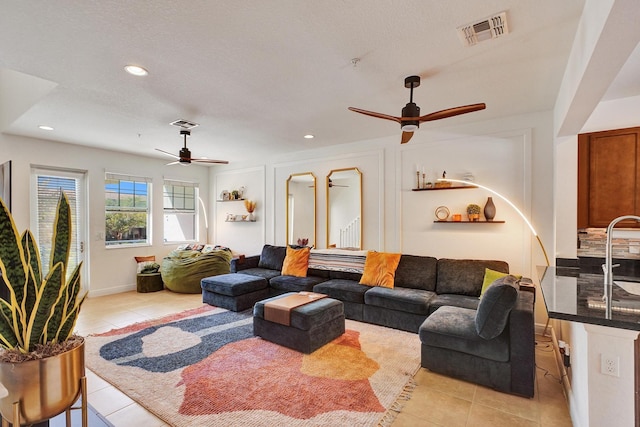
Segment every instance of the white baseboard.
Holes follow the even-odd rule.
[[[97,290],[89,290],[88,298],[115,294],[134,290],[138,289],[136,284],[127,284],[124,285]]]

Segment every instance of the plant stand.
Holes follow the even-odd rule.
[[[10,420],[15,427],[22,425],[29,425],[48,420],[66,411],[67,426],[70,427],[70,411],[79,397],[82,399],[82,411],[83,427],[88,425],[86,382],[84,359],[84,342],[81,344],[63,353],[45,358],[17,363],[4,362],[0,363],[0,381],[6,390],[6,396],[0,399],[0,412],[2,416],[2,427],[8,427]]]
[[[65,409],[65,413],[66,427],[72,427],[71,418],[71,410],[82,410],[82,427],[88,427],[87,387],[86,376],[83,376],[80,380],[80,393],[81,405],[78,407],[69,407]],[[21,413],[20,406],[20,400],[12,404],[13,409],[12,422],[12,426],[20,426]],[[11,423],[6,419],[2,417],[2,427],[9,427]],[[36,425],[49,425],[48,421],[40,423]]]

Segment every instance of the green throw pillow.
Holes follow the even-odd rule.
[[[482,287],[480,297],[484,294],[486,290],[494,281],[499,279],[508,275],[508,273],[504,273],[489,269],[485,267],[485,273]],[[514,275],[518,280],[523,277],[520,275]]]
[[[484,294],[486,290],[495,280],[499,279],[508,275],[508,273],[504,273],[493,270],[486,268],[485,267],[485,271],[483,283],[480,296]]]

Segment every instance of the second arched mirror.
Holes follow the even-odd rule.
[[[362,175],[358,168],[334,169],[326,176],[327,200],[327,247],[332,248],[362,249]]]
[[[287,198],[287,208],[286,241],[288,245],[294,245],[315,247],[316,243],[316,177],[310,172],[289,175],[286,186]]]

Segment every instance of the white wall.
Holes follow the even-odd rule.
[[[213,232],[210,243],[228,247],[240,254],[250,255],[259,254],[265,241],[265,230],[268,218],[267,211],[270,207],[270,201],[265,198],[265,171],[263,166],[234,170],[212,171],[213,179],[211,200],[214,200],[210,222],[213,226]],[[220,200],[222,192],[235,190],[245,186],[244,198],[256,202],[256,208],[254,212],[256,222],[225,222],[228,214],[242,215],[247,213],[243,201],[233,201],[225,202]]]
[[[448,178],[463,179],[466,174],[472,174],[476,182],[491,188],[505,196],[530,216],[531,191],[530,168],[530,130],[526,129],[499,135],[469,136],[458,139],[435,141],[428,144],[418,144],[408,147],[401,152],[402,196],[402,251],[406,253],[453,258],[473,258],[500,259],[508,262],[512,272],[530,275],[530,250],[531,232],[516,211],[492,193],[479,189],[420,191],[411,191],[416,185],[416,164],[425,166],[428,180],[435,181],[445,170]],[[434,223],[437,206],[446,206],[452,214],[459,213],[466,220],[466,206],[472,202],[484,208],[488,196],[493,196],[497,213],[496,220],[504,220],[504,224],[446,224]]]
[[[432,176],[445,170],[450,178],[459,177],[466,172],[474,173],[477,181],[505,194],[528,215],[549,252],[549,257],[553,259],[553,160],[552,116],[551,111],[431,130],[426,126],[419,130],[409,144],[399,145],[397,135],[322,149],[296,152],[280,158],[266,159],[265,163],[225,166],[212,171],[217,193],[233,183],[265,188],[264,200],[258,198],[258,206],[265,205],[264,218],[260,216],[258,222],[265,227],[263,242],[259,232],[252,234],[252,244],[247,243],[248,236],[237,230],[239,225],[220,222],[225,212],[219,212],[215,241],[250,255],[259,253],[262,243],[284,245],[286,237],[286,181],[291,173],[312,172],[318,178],[317,211],[317,247],[326,248],[326,200],[325,177],[333,169],[358,167],[363,175],[363,201],[364,249],[458,258],[494,258],[508,261],[513,271],[535,278],[535,266],[546,264],[541,249],[520,217],[509,207],[494,197],[499,219],[505,219],[505,224],[447,225],[433,224],[435,207],[446,204],[453,211],[462,211],[470,201],[484,206],[489,193],[475,189],[425,192],[411,192],[415,185],[415,164],[424,165]],[[536,314],[537,323],[545,324],[546,312],[539,296]],[[263,175],[255,174],[256,167],[265,169]]]
[[[29,227],[32,210],[30,204],[30,173],[32,165],[68,169],[86,172],[88,202],[87,259],[88,277],[82,278],[90,292],[90,297],[136,289],[136,265],[133,256],[155,255],[158,262],[171,250],[175,248],[175,244],[167,245],[163,244],[163,211],[162,186],[164,178],[198,182],[206,206],[209,189],[209,168],[193,165],[189,167],[165,166],[166,161],[50,141],[0,134],[0,163],[12,159],[12,213],[20,232]],[[152,246],[129,248],[106,248],[104,238],[105,227],[104,182],[105,171],[152,177],[152,215],[155,220],[152,224]],[[200,228],[200,241],[206,241],[204,219],[201,215]]]

